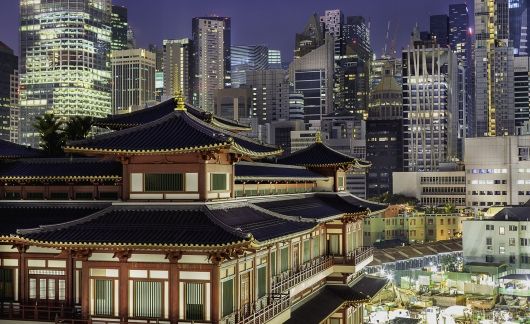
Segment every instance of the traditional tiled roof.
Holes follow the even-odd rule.
[[[250,239],[227,231],[214,223],[202,207],[166,206],[117,205],[88,216],[71,222],[47,226],[32,230],[18,230],[19,236],[33,243],[56,246],[110,246],[123,246],[139,248],[160,247],[187,247],[191,249],[195,247],[215,247],[240,244],[248,241]]]
[[[291,313],[291,318],[284,323],[291,324],[305,323],[308,324],[316,324],[320,323],[330,316],[346,302],[353,303],[361,303],[367,301],[365,296],[356,292],[346,285],[327,285],[320,289],[313,297]]]
[[[170,154],[212,150],[217,149],[228,149],[233,152],[253,157],[263,157],[281,154],[282,150],[272,146],[261,144],[242,136],[213,126],[195,117],[185,110],[176,110],[159,119],[142,125],[98,136],[94,138],[68,143],[64,151],[103,154]]]
[[[389,282],[388,278],[375,277],[366,275],[362,277],[352,285],[351,289],[357,293],[362,295],[370,299],[376,296]]]
[[[279,218],[247,206],[243,206],[232,208],[217,208],[210,210],[217,220],[222,223],[245,236],[251,234],[257,241],[262,242],[269,241],[297,233],[299,233],[313,229],[316,225],[314,223],[300,222]]]
[[[323,193],[321,194],[309,194],[288,196],[284,198],[276,197],[267,201],[261,201],[258,199],[251,202],[259,207],[283,215],[299,217],[303,219],[326,220],[324,219],[337,218],[345,215],[358,214],[367,212],[367,209],[349,203],[337,194],[329,194]]]
[[[122,167],[120,162],[89,158],[39,158],[37,159],[23,159],[0,164],[0,180],[5,181],[36,180],[105,180],[120,179],[122,176]]]
[[[370,162],[360,160],[337,151],[318,141],[306,148],[297,151],[287,156],[283,157],[277,159],[277,162],[283,164],[318,167],[341,166],[352,166],[356,168],[366,168],[370,166]]]
[[[30,147],[17,144],[4,140],[0,140],[0,159],[13,159],[18,158],[37,157],[43,155],[42,151],[31,148]]]
[[[0,236],[4,236],[16,233],[16,230],[26,228],[34,228],[43,225],[47,225],[72,221],[94,213],[103,209],[109,206],[109,204],[102,203],[60,202],[62,203],[48,202],[41,202],[37,203],[29,202],[0,202]]]
[[[328,178],[309,170],[304,167],[297,166],[266,163],[246,162],[240,162],[235,165],[235,180],[238,181],[306,181],[327,180]]]
[[[350,195],[344,195],[340,197],[345,200],[350,204],[358,206],[362,208],[366,208],[370,210],[372,212],[380,211],[386,209],[389,205],[377,203],[362,199],[356,196]]]
[[[105,118],[95,119],[95,126],[104,127],[116,130],[139,126],[154,121],[172,113],[175,109],[176,104],[174,99],[169,99],[157,105],[129,113],[124,114],[110,115]],[[188,104],[186,104],[187,111],[194,116],[206,122],[211,123],[216,126],[225,129],[235,131],[247,131],[251,130],[248,125],[243,125],[231,120],[215,116],[212,114]]]

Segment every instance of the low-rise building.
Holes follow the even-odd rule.
[[[530,136],[524,136],[512,136],[469,138],[465,140],[466,187],[466,198],[467,206],[483,209],[494,206],[524,205],[530,198]]]
[[[464,256],[466,263],[473,262],[500,263],[509,265],[514,268],[519,269],[530,269],[530,207],[526,206],[517,206],[515,207],[507,207],[503,209],[491,218],[476,219],[464,221],[463,234]]]
[[[466,205],[466,176],[465,171],[455,170],[450,171],[424,172],[393,172],[393,193],[416,198],[422,206],[437,206],[452,205],[463,209]]]

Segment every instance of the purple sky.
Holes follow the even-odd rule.
[[[372,32],[372,45],[377,53],[381,53],[384,46],[387,23],[389,19],[397,36],[397,50],[407,44],[411,30],[417,22],[422,29],[428,29],[428,15],[447,13],[449,4],[466,2],[466,0],[258,0],[114,0],[115,3],[127,6],[129,10],[129,22],[133,26],[139,46],[146,46],[150,43],[159,43],[166,38],[182,38],[191,36],[191,18],[197,16],[215,15],[232,17],[232,45],[257,44],[267,44],[271,48],[281,49],[284,60],[291,60],[295,33],[302,30],[310,14],[316,12],[320,14],[327,9],[341,9],[345,15],[361,15],[370,20]],[[0,39],[18,52],[18,0],[1,0],[0,8]],[[470,7],[473,1],[467,0]]]

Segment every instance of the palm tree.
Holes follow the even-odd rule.
[[[63,123],[59,117],[57,117],[52,113],[48,113],[38,117],[33,125],[35,129],[39,134],[40,138],[39,146],[47,153],[52,155],[63,154],[63,146],[65,142],[63,133],[62,129]]]
[[[64,131],[66,139],[72,141],[85,139],[90,132],[93,124],[93,118],[88,116],[76,116],[69,119],[65,126]]]

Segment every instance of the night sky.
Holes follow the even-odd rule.
[[[265,44],[271,48],[282,50],[283,61],[290,61],[292,57],[295,33],[302,30],[309,16],[316,11],[320,15],[327,9],[341,9],[345,15],[362,15],[370,21],[372,33],[372,45],[379,55],[384,47],[388,19],[397,36],[397,49],[399,50],[408,43],[410,32],[417,22],[424,31],[428,29],[428,15],[447,13],[449,4],[466,2],[466,0],[259,0],[114,0],[115,3],[127,6],[129,10],[129,22],[133,27],[139,46],[145,47],[150,43],[161,43],[163,39],[191,37],[191,17],[215,15],[232,17],[232,45]],[[0,41],[4,42],[18,53],[19,0],[0,0]],[[474,1],[467,0],[470,7]]]

